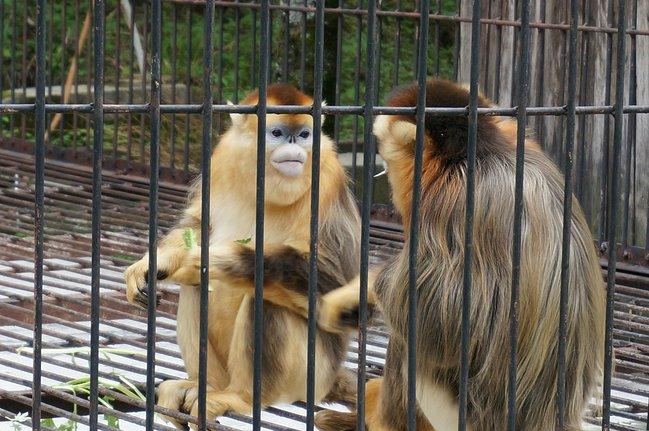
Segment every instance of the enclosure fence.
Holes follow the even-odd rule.
[[[469,117],[465,250],[471,250],[474,222],[477,116],[514,116],[518,124],[511,310],[519,307],[524,141],[531,130],[562,170],[565,179],[557,403],[565,411],[566,306],[573,192],[582,203],[606,272],[607,299],[605,365],[601,401],[584,420],[603,429],[647,429],[649,344],[649,85],[649,4],[636,0],[577,0],[367,1],[277,1],[154,0],[143,2],[120,1],[39,0],[22,3],[0,1],[0,155],[7,157],[0,180],[3,190],[15,190],[13,165],[33,174],[33,232],[23,218],[3,209],[0,230],[9,245],[0,257],[0,288],[11,279],[26,281],[16,260],[33,254],[33,296],[26,303],[32,313],[30,334],[20,336],[0,326],[0,334],[30,347],[31,367],[0,357],[0,365],[32,373],[32,382],[2,370],[0,380],[31,387],[31,393],[0,390],[0,414],[10,420],[26,408],[31,414],[22,423],[36,429],[53,429],[44,418],[64,417],[94,429],[112,429],[98,419],[105,414],[148,429],[173,429],[154,420],[157,412],[203,428],[231,429],[206,419],[209,235],[202,235],[198,418],[154,405],[156,385],[170,369],[183,370],[160,356],[177,354],[161,344],[155,328],[173,331],[173,308],[167,295],[159,309],[153,300],[138,320],[146,323],[146,337],[133,342],[128,336],[103,334],[100,324],[132,315],[123,299],[106,299],[101,293],[107,280],[117,284],[118,273],[146,248],[149,254],[148,298],[159,293],[156,276],[158,239],[181,209],[187,182],[201,171],[201,196],[210,196],[210,154],[229,113],[257,114],[258,128],[255,262],[263,263],[266,114],[308,114],[314,118],[310,229],[307,394],[303,415],[288,416],[313,430],[315,411],[315,361],[318,212],[321,126],[350,158],[348,163],[361,214],[361,304],[354,362],[358,380],[357,428],[365,429],[365,382],[381,367],[369,362],[367,347],[376,331],[368,327],[367,304],[368,271],[379,247],[399,248],[403,237],[392,224],[377,221],[377,205],[390,203],[385,179],[375,179],[376,145],[371,126],[376,115],[415,115],[417,127],[411,219],[409,223],[408,429],[416,429],[416,257],[419,231],[425,114]],[[47,291],[48,271],[56,270],[59,254],[90,270],[89,301],[79,300],[74,309],[89,319],[89,329],[66,318],[62,295]],[[87,242],[65,239],[56,246],[57,214],[68,215],[50,184],[54,178],[85,184],[80,203],[90,204]],[[262,419],[263,264],[255,266],[253,417],[233,416],[255,429],[289,429]],[[66,339],[65,347],[90,346],[76,354],[87,362],[88,384],[86,395],[43,383],[43,378],[64,382],[64,375],[43,367],[69,365],[44,353],[52,336]],[[467,251],[464,266],[459,430],[466,430],[472,254]],[[462,108],[424,106],[428,76],[444,76],[470,85],[470,105]],[[102,363],[145,375],[142,397],[136,399],[102,383]],[[267,106],[267,86],[273,81],[292,82],[312,96],[313,106]],[[515,430],[518,314],[510,320],[508,429]],[[111,341],[146,348],[146,370],[99,354]],[[418,82],[418,105],[398,109],[381,105],[380,98],[397,84]],[[125,223],[139,241],[125,252],[119,250],[119,237],[105,232]],[[124,217],[111,207],[131,198],[147,204],[145,213]],[[239,104],[240,91],[259,89],[258,105]],[[89,333],[88,339],[55,332],[50,322]],[[201,232],[209,232],[210,200],[202,199]],[[498,108],[478,108],[478,90],[500,103]],[[130,188],[118,189],[116,172],[134,181]],[[90,252],[90,260],[61,251],[81,247]],[[3,325],[24,305],[8,303]],[[8,152],[33,154],[32,160],[9,159]],[[8,193],[0,204],[19,205],[21,200]],[[48,160],[75,162],[77,171]],[[323,114],[334,118],[322,127],[319,119]],[[59,276],[60,289],[66,289],[64,276]],[[115,326],[133,332],[123,322]],[[8,344],[1,351],[16,350]]]

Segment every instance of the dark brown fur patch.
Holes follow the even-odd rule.
[[[435,156],[440,157],[448,161],[457,161],[466,158],[469,133],[469,122],[467,116],[448,116],[425,114],[425,127],[426,133],[433,142],[435,147]],[[470,101],[469,90],[450,81],[435,79],[431,79],[427,81],[426,96],[426,107],[464,108],[469,106]],[[478,116],[478,125],[477,156],[480,158],[504,152],[510,146],[499,129],[494,118],[486,116]],[[413,107],[417,105],[418,95],[418,84],[412,84],[394,90],[387,100],[385,105],[393,107]],[[414,115],[400,115],[395,117],[396,120],[406,121],[414,124],[416,120]],[[478,107],[491,107],[492,105],[489,100],[479,94],[478,101]]]
[[[267,87],[267,105],[298,105],[302,106],[306,105],[310,105],[314,102],[311,98],[290,84],[280,83],[272,84]],[[255,90],[246,96],[242,103],[245,104],[256,104],[258,100],[258,90]]]
[[[290,246],[281,246],[265,254],[264,259],[264,284],[278,283],[288,289],[306,294],[308,293],[309,261],[309,255],[301,252]],[[255,267],[255,251],[248,247],[240,246],[237,251],[237,259],[231,264],[223,265],[219,268],[233,278],[242,278],[254,283]],[[344,284],[346,280],[323,268],[324,265],[319,262],[318,269],[317,291],[322,295]]]

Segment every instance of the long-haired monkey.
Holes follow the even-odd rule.
[[[211,156],[210,214],[209,309],[207,393],[207,415],[211,419],[230,411],[246,414],[252,410],[252,367],[255,252],[254,248],[256,179],[257,115],[232,114],[232,126],[220,139]],[[306,400],[309,233],[313,130],[312,115],[268,114],[266,131],[264,270],[263,285],[264,310],[262,404]],[[199,285],[200,247],[187,248],[185,231],[190,227],[200,239],[201,197],[199,188],[195,186],[181,222],[160,241],[157,253],[159,278],[181,284],[177,316],[177,338],[188,376],[187,380],[164,381],[158,388],[158,405],[197,415],[197,396],[200,292]],[[333,142],[322,133],[321,138],[318,245],[318,297],[352,280],[358,272],[359,220],[356,206],[348,187],[346,173],[338,161]],[[322,400],[341,398],[352,404],[355,400],[355,379],[341,367],[348,340],[344,334],[318,331],[316,338],[315,399]],[[147,304],[146,285],[148,260],[147,255],[126,270],[127,297],[132,303]],[[267,105],[291,105],[312,106],[313,100],[290,85],[275,84],[268,87]],[[258,92],[252,92],[241,103],[254,106],[258,100]]]
[[[450,431],[458,428],[461,327],[467,171],[468,117],[425,116],[421,211],[417,255],[416,386],[418,430]],[[477,126],[477,147],[470,326],[468,397],[468,424],[471,431],[490,431],[507,429],[509,342],[516,152],[516,123],[508,119],[479,115]],[[525,145],[518,346],[517,361],[516,428],[527,431],[545,431],[557,428],[557,376],[564,182],[557,168],[530,139]],[[374,126],[380,153],[385,161],[395,207],[403,217],[406,245],[403,252],[377,273],[369,297],[375,300],[392,330],[382,379],[367,382],[366,421],[368,430],[406,430],[407,382],[408,251],[416,126],[414,116],[377,116]],[[605,292],[591,235],[580,206],[574,200],[571,216],[566,347],[565,430],[579,430],[584,409],[601,375],[604,342]],[[332,330],[343,330],[350,311],[358,306],[358,285],[356,281],[323,297],[319,324]],[[426,107],[468,107],[469,90],[448,81],[428,80],[426,95]],[[316,419],[321,431],[355,429],[355,414],[324,411]],[[386,102],[391,107],[409,107],[417,105],[417,85],[397,89]],[[479,107],[491,107],[493,103],[480,96]]]

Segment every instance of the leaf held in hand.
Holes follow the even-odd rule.
[[[252,241],[252,237],[250,235],[249,237],[241,239],[236,240],[233,242],[240,244],[245,245],[251,242]]]
[[[193,248],[196,244],[196,236],[194,230],[191,228],[186,228],[183,233],[183,238],[185,245],[188,250]]]

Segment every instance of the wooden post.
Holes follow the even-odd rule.
[[[531,28],[530,106],[565,106],[567,99],[568,30]],[[577,119],[574,159],[575,191],[591,225],[595,229],[599,220],[601,175],[598,171],[605,161],[613,139],[605,137],[605,115],[586,115]],[[518,28],[483,24],[481,30],[481,91],[504,107],[515,106],[516,74],[518,52]],[[616,36],[600,32],[580,32],[578,42],[578,75],[577,106],[606,105],[606,75],[607,63],[612,57],[611,104],[614,98]],[[631,175],[629,222],[629,244],[645,245],[649,201],[649,114],[637,114],[636,119],[636,145],[631,156],[631,172],[627,172],[625,167],[619,175]],[[530,116],[528,126],[545,150],[561,168],[565,161],[565,116]],[[530,0],[532,4],[531,22],[570,23],[569,0]],[[578,24],[599,27],[616,27],[617,16],[609,16],[609,0],[582,0]],[[639,35],[636,39],[637,49],[637,105],[649,105],[649,38]],[[518,18],[517,8],[522,0],[484,0],[482,13],[484,17],[512,20]],[[470,45],[470,24],[460,24],[461,33],[458,66],[458,80],[468,84],[470,63],[467,53]],[[638,29],[649,29],[649,2],[638,0]],[[628,103],[631,42],[627,41],[625,104]],[[461,0],[460,9],[463,16],[471,17],[471,0]],[[629,152],[627,119],[625,123],[623,161]],[[613,37],[612,50],[608,53],[609,37]],[[628,19],[631,24],[632,7],[628,7]]]

